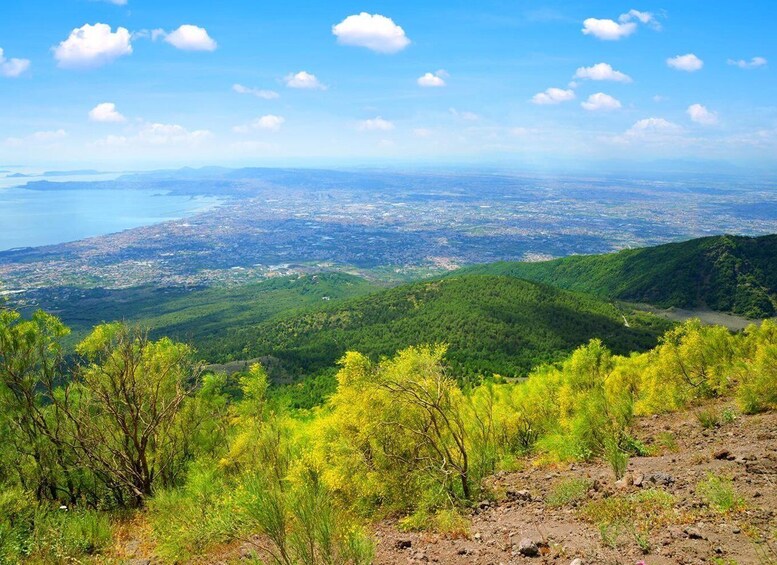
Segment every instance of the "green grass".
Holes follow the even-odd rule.
[[[545,501],[548,506],[555,507],[566,506],[585,499],[592,484],[590,480],[584,479],[573,478],[563,480],[555,485],[546,498]]]
[[[709,473],[706,478],[697,485],[697,492],[708,506],[718,512],[724,514],[738,511],[744,509],[745,505],[745,501],[736,491],[731,479]]]
[[[583,519],[595,525],[599,529],[603,543],[615,548],[628,541],[635,543],[643,552],[649,552],[652,546],[651,539],[654,534],[671,524],[679,523],[681,516],[674,510],[675,498],[669,493],[660,489],[647,489],[631,495],[618,495],[587,503],[580,512]]]
[[[695,415],[697,420],[704,429],[712,429],[718,427],[721,423],[721,419],[719,413],[713,409],[704,409],[696,412]]]

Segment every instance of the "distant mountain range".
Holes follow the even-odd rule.
[[[467,273],[511,276],[544,283],[565,289],[589,293],[605,298],[646,303],[660,307],[703,308],[736,314],[751,318],[771,317],[777,313],[777,234],[757,238],[725,235],[601,255],[575,256],[538,263],[506,262],[475,266],[463,270]]]

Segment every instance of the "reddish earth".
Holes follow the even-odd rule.
[[[377,564],[419,563],[428,562],[450,564],[570,563],[579,558],[585,564],[635,564],[643,560],[646,565],[680,564],[763,565],[777,564],[777,413],[741,417],[712,429],[703,429],[695,412],[640,419],[636,425],[636,436],[649,446],[656,446],[672,435],[677,445],[662,449],[657,456],[631,458],[625,482],[616,485],[611,471],[604,463],[576,464],[561,468],[535,467],[494,477],[495,491],[512,494],[512,499],[490,504],[483,503],[473,512],[468,535],[456,539],[438,534],[402,532],[391,522],[377,528]],[[665,521],[655,522],[649,533],[641,538],[642,544],[650,547],[647,553],[643,552],[634,533],[623,532],[606,543],[597,525],[584,520],[582,509],[589,501],[615,497],[634,498],[649,488],[665,490],[674,496]],[[740,509],[721,513],[710,507],[697,490],[697,485],[709,478],[709,473],[732,479],[735,492],[744,500]],[[596,484],[578,501],[554,507],[545,502],[560,482],[572,478],[586,479]],[[526,557],[519,553],[519,544],[527,538],[537,544],[540,556]],[[522,500],[519,491],[529,490],[531,500]],[[721,414],[726,405],[716,404],[710,408]],[[636,479],[641,486],[629,484]],[[658,483],[650,482],[651,475]]]

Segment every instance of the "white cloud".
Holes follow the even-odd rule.
[[[237,133],[247,133],[254,130],[279,131],[285,122],[285,118],[275,115],[265,115],[247,124],[234,127],[233,131]]]
[[[687,113],[693,122],[704,125],[714,125],[718,123],[718,117],[716,113],[709,110],[704,106],[700,104],[693,104],[687,108]]]
[[[214,51],[217,47],[217,42],[210,37],[206,29],[193,25],[185,24],[168,34],[164,34],[164,41],[181,50],[192,51]],[[156,30],[151,34],[154,39],[161,35],[160,30]]]
[[[392,19],[381,15],[363,12],[357,15],[351,15],[332,27],[332,32],[337,38],[338,44],[364,47],[380,53],[395,53],[401,51],[411,43],[402,28],[394,23]]]
[[[449,76],[447,72],[443,70],[439,70],[434,73],[428,72],[417,79],[417,84],[422,87],[442,87],[446,86],[445,78]]]
[[[67,137],[67,132],[63,129],[57,129],[59,130],[41,131],[35,132],[23,138],[15,137],[6,138],[5,145],[9,147],[19,147],[29,145],[50,145]]]
[[[115,5],[119,6],[123,6],[128,4],[128,0],[101,0],[101,1]]]
[[[630,143],[634,141],[655,142],[661,142],[675,137],[683,131],[680,126],[663,118],[652,117],[644,119],[638,121],[621,136],[614,138],[614,141],[621,143]]]
[[[168,124],[147,122],[140,125],[140,129],[132,136],[120,136],[110,135],[98,141],[96,145],[102,147],[120,147],[136,145],[155,146],[181,145],[186,146],[194,146],[211,137],[211,132],[204,130],[196,130],[192,131],[177,124]]]
[[[690,54],[682,55],[667,59],[666,62],[669,67],[679,70],[689,72],[694,72],[700,70],[703,66],[704,62],[691,52]]]
[[[120,123],[126,121],[126,119],[122,114],[117,111],[115,103],[105,102],[106,103],[101,103],[94,107],[89,113],[89,118],[91,121],[105,123]]]
[[[657,30],[661,30],[661,24],[656,19],[654,15],[650,12],[642,12],[632,8],[630,11],[619,16],[619,21],[623,23],[625,22],[629,22],[636,19],[643,24],[650,26]]]
[[[581,106],[588,111],[609,110],[620,109],[622,106],[619,100],[602,92],[590,95],[587,101],[581,103]]]
[[[67,39],[54,48],[54,56],[61,68],[81,69],[98,67],[111,62],[119,57],[131,54],[132,50],[130,33],[126,28],[120,27],[114,33],[108,24],[98,23],[93,25],[87,24],[72,31]]]
[[[390,131],[396,129],[393,123],[378,116],[378,117],[361,121],[357,124],[357,128],[361,131]]]
[[[532,103],[539,105],[552,105],[561,103],[567,101],[572,101],[575,97],[575,93],[571,89],[549,88],[545,91],[534,95],[531,99]]]
[[[454,116],[465,121],[476,121],[480,119],[479,115],[473,112],[469,111],[460,111],[455,108],[450,108],[449,112]]]
[[[305,71],[301,71],[295,74],[289,74],[284,79],[286,86],[290,88],[303,89],[312,89],[325,90],[326,86],[319,81],[316,76]]]
[[[729,59],[727,64],[736,66],[742,69],[754,69],[766,66],[768,62],[766,58],[757,56],[748,61],[743,59],[737,60]]]
[[[617,21],[610,19],[587,18],[583,23],[582,33],[596,37],[602,40],[615,41],[629,36],[637,31],[638,23],[649,26],[656,30],[660,30],[661,26],[652,13],[633,9],[628,12],[620,15]]]
[[[613,69],[612,66],[606,63],[599,63],[589,67],[581,67],[577,69],[574,78],[581,79],[586,79],[598,81],[611,81],[628,83],[632,82],[631,77],[619,71]]]
[[[589,18],[584,20],[582,32],[586,35],[592,35],[602,40],[619,40],[632,34],[637,30],[637,24],[632,22],[619,23],[610,19],[605,19]]]
[[[234,84],[232,88],[234,92],[241,94],[245,94],[254,96],[263,99],[267,100],[276,99],[280,97],[279,93],[271,90],[268,90],[252,88],[239,84]]]
[[[149,123],[144,125],[138,135],[138,139],[153,145],[186,143],[185,144],[197,143],[211,136],[210,131],[204,130],[197,130],[191,131],[179,125],[173,124]]]
[[[17,78],[27,70],[30,66],[30,60],[17,58],[6,59],[4,55],[4,50],[0,47],[0,76],[8,78]]]

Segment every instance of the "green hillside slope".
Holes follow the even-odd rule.
[[[195,290],[143,287],[116,290],[94,289],[57,290],[56,297],[43,297],[40,302],[43,308],[55,314],[72,327],[77,338],[97,324],[108,321],[121,320],[139,324],[156,336],[169,336],[201,347],[212,339],[222,335],[230,328],[256,324],[280,313],[364,295],[383,289],[360,277],[338,273],[319,274],[273,278],[262,282],[231,288],[214,288]]]
[[[599,337],[617,353],[626,353],[654,346],[658,335],[668,327],[667,322],[643,313],[623,312],[613,305],[595,298],[509,277],[472,275],[410,284],[332,305],[280,316],[252,327],[230,330],[224,337],[211,339],[200,352],[207,358],[224,362],[234,359],[269,358],[269,365],[292,377],[315,374],[331,368],[346,350],[357,350],[376,358],[412,345],[440,342],[449,344],[448,361],[458,377],[495,373],[508,376],[523,375],[539,363],[557,360],[593,337]]]
[[[539,263],[498,263],[465,269],[461,272],[514,276],[553,285],[561,288],[595,294],[607,298],[649,303],[660,307],[705,308],[755,318],[774,316],[777,311],[777,234],[755,238],[732,236],[717,236],[604,255],[577,256]]]

